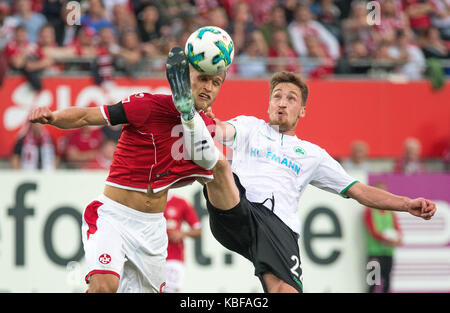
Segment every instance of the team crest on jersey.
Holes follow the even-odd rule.
[[[111,258],[109,254],[103,253],[104,254],[100,255],[99,259],[98,259],[100,263],[101,263],[105,265],[110,263],[111,262]]]
[[[305,150],[299,146],[293,148],[295,153],[299,154],[304,155],[306,154]]]

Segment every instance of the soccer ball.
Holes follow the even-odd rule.
[[[187,40],[185,47],[185,53],[190,63],[197,71],[212,75],[218,74],[226,71],[233,61],[234,55],[234,45],[232,40],[228,33],[219,27],[211,26],[206,26],[199,29],[192,33]]]

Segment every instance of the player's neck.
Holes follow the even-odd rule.
[[[287,129],[287,130],[284,129],[278,125],[269,123],[269,126],[275,130],[279,133],[286,136],[296,136],[296,133],[295,128],[291,129]]]

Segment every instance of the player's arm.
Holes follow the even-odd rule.
[[[212,112],[211,108],[209,108],[205,110],[205,114],[216,122],[216,133],[214,139],[222,144],[226,144],[232,142],[234,139],[236,134],[236,130],[234,126],[233,126],[229,123],[218,120],[220,119],[215,118],[215,116]]]
[[[200,237],[202,233],[202,229],[200,228],[191,228],[191,229],[183,231],[184,235],[184,237],[198,238]]]
[[[85,126],[100,125],[108,125],[103,115],[100,107],[92,107],[86,108],[72,107],[56,111],[52,111],[47,107],[38,107],[31,111],[29,117],[29,121],[33,123],[49,124],[58,128],[65,129],[77,128]]]
[[[422,198],[411,199],[406,197],[395,195],[384,190],[357,182],[345,192],[345,195],[356,200],[363,205],[370,207],[384,210],[401,211],[408,212],[413,215],[428,220],[436,213],[436,206],[432,201]]]

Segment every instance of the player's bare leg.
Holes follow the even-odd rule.
[[[119,279],[116,275],[112,274],[102,274],[98,273],[100,274],[94,274],[90,277],[88,293],[116,293],[119,285]]]
[[[263,276],[264,283],[266,287],[268,293],[298,293],[298,291],[293,287],[287,283],[275,276],[274,274],[270,273],[264,273]]]
[[[212,170],[214,179],[206,184],[207,194],[208,192],[208,198],[212,205],[217,208],[223,210],[228,210],[234,207],[240,202],[240,198],[239,191],[236,185],[233,174],[231,170],[231,166],[224,156],[221,153],[219,161],[216,164]]]
[[[234,180],[230,165],[223,155],[221,155],[221,159],[217,162],[216,166],[212,169],[214,178],[215,179],[205,185],[208,193],[208,198],[212,205],[217,208],[223,210],[228,210],[234,207],[240,202],[240,198],[239,191]]]

